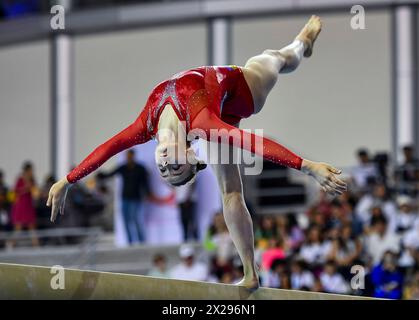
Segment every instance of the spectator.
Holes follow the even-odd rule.
[[[103,210],[97,214],[92,216],[90,221],[91,225],[98,226],[102,228],[103,230],[108,232],[113,231],[114,223],[114,193],[104,182],[97,178],[95,179],[95,183],[92,191],[95,195],[103,204]]]
[[[0,192],[3,191],[7,196],[8,191],[9,191],[4,180],[4,174],[2,170],[0,170]]]
[[[301,260],[294,260],[291,265],[291,283],[292,289],[299,290],[305,289],[306,290],[310,290],[313,288],[315,279],[314,278],[313,274],[308,270],[307,271],[306,264]]]
[[[419,300],[419,270],[418,272],[417,270],[412,279],[408,284],[405,289],[404,296],[405,299],[410,300]]]
[[[59,215],[56,224],[62,227],[83,227],[87,228],[92,226],[92,218],[102,213],[104,208],[104,202],[102,198],[93,192],[91,182],[89,179],[87,185],[85,185],[81,182],[77,182],[71,185],[67,192],[64,211],[66,215]],[[67,237],[64,242],[68,243],[79,242],[79,237]]]
[[[419,166],[419,160],[415,156],[414,148],[411,146],[404,146],[403,149],[404,160],[402,164],[396,168],[395,173],[395,180],[399,183],[399,187],[401,192],[409,194],[411,190],[410,191],[409,185],[416,181],[416,171]]]
[[[286,251],[290,251],[298,249],[304,241],[304,234],[299,226],[294,213],[290,213],[286,215],[282,214],[277,216],[276,221],[277,234],[283,239],[283,246]]]
[[[410,229],[414,226],[415,220],[417,220],[418,215],[413,206],[412,199],[408,196],[402,195],[397,198],[397,202],[399,210],[398,211],[395,218],[395,228],[396,232],[402,234]]]
[[[214,221],[209,231],[209,240],[216,251],[215,256],[215,263],[218,268],[222,268],[228,264],[234,257],[236,253],[235,248],[229,233],[222,213],[217,213],[214,217]]]
[[[258,248],[264,249],[268,247],[268,240],[277,235],[276,234],[275,222],[272,216],[264,215],[261,219],[261,221],[257,228],[255,232],[255,238],[256,244]]]
[[[36,225],[36,211],[34,205],[34,201],[38,196],[39,192],[36,186],[33,171],[33,167],[32,163],[27,161],[23,164],[22,173],[18,178],[14,189],[16,197],[15,203],[13,204],[11,214],[11,221],[14,227],[15,235],[25,227],[32,233],[32,246],[39,246],[39,241],[35,233]],[[8,243],[11,248],[15,245],[15,239],[14,238]]]
[[[326,257],[328,253],[329,247],[323,242],[322,237],[321,230],[317,226],[313,226],[308,229],[307,233],[307,237],[305,242],[302,246],[299,254],[301,259],[308,263],[310,267],[314,267],[324,262]]]
[[[362,249],[362,244],[358,239],[354,239],[352,235],[352,230],[350,225],[346,225],[341,228],[339,236],[332,241],[331,251],[329,252],[328,259],[334,261],[342,273],[346,275],[350,274],[350,269],[360,257]]]
[[[370,161],[370,157],[367,149],[360,149],[357,153],[358,161],[358,165],[352,168],[351,177],[354,182],[356,188],[361,191],[365,191],[367,188],[369,183],[377,178],[378,174],[376,166],[373,162]]]
[[[10,211],[10,202],[8,201],[7,194],[5,190],[6,189],[0,189],[0,231],[9,231],[13,228],[11,226]]]
[[[371,216],[371,209],[374,207],[380,207],[385,215],[391,226],[393,226],[394,220],[397,212],[397,208],[395,203],[391,199],[389,191],[385,184],[379,183],[373,187],[373,193],[364,195],[360,200],[356,206],[355,211],[358,217],[363,224],[366,225],[370,224]]]
[[[193,240],[197,240],[198,236],[197,232],[196,211],[195,213],[196,207],[197,196],[196,187],[195,181],[193,184],[188,184],[180,186],[175,189],[176,193],[176,199],[181,213],[181,217],[184,234],[184,241]]]
[[[279,287],[280,289],[284,289],[288,290],[292,289],[291,282],[291,278],[289,273],[287,272],[282,272],[279,276],[280,282]]]
[[[307,212],[307,216],[309,217],[310,221],[314,221],[315,220],[314,216],[316,215],[321,219],[327,218],[330,216],[332,208],[331,209],[331,204],[327,196],[327,193],[320,189],[319,194],[319,198],[316,203],[312,206],[311,206]]]
[[[275,238],[270,238],[268,247],[262,254],[262,270],[267,270],[271,269],[272,263],[276,260],[286,259],[285,258],[286,256],[285,251],[283,248],[283,242],[281,239]]]
[[[314,281],[314,283],[312,291],[315,292],[323,292],[326,290],[323,287],[322,283],[320,279],[321,278],[316,277]]]
[[[395,299],[400,299],[402,295],[403,275],[397,270],[396,259],[396,255],[390,251],[386,251],[382,258],[381,263],[374,267],[371,274],[372,281],[375,287],[375,291],[374,296],[378,298]]]
[[[262,286],[270,287],[275,288],[279,288],[281,284],[281,275],[288,272],[287,271],[287,261],[284,259],[277,259],[272,262],[270,269],[266,270],[262,270],[261,275],[261,280]]]
[[[371,222],[372,229],[372,233],[366,238],[366,251],[369,256],[373,259],[373,263],[376,264],[380,262],[383,256],[386,251],[390,250],[397,253],[399,252],[399,238],[393,231],[389,230],[387,220],[384,216],[379,216],[374,218]]]
[[[46,203],[48,199],[49,191],[51,187],[55,182],[55,178],[51,175],[46,177],[43,187],[42,187],[40,191],[39,197],[36,202],[37,220],[37,227],[40,229],[48,228],[51,227],[50,217],[51,213],[51,208],[46,206]]]
[[[327,261],[325,265],[324,270],[320,275],[320,279],[322,286],[326,292],[330,293],[345,294],[349,293],[350,289],[348,285],[341,274],[337,272],[336,265],[334,261]]]
[[[150,191],[149,184],[148,173],[145,167],[135,161],[135,153],[132,149],[126,152],[126,163],[116,168],[108,173],[102,173],[98,174],[98,178],[108,178],[117,174],[121,175],[123,184],[122,191],[122,212],[128,241],[131,245],[136,242],[141,242],[145,240],[143,212],[142,208],[144,197],[149,195]]]
[[[419,252],[419,219],[416,219],[414,226],[410,231],[406,232],[402,239],[402,247],[403,249],[401,257],[398,264],[402,267],[414,267],[415,263],[415,258]]]
[[[197,262],[195,259],[195,255],[194,248],[189,245],[183,245],[180,247],[179,254],[182,262],[178,264],[171,270],[170,274],[171,278],[184,280],[205,281],[208,279],[208,269],[205,263]]]
[[[168,278],[171,276],[170,275],[167,269],[167,265],[166,258],[164,255],[160,254],[156,254],[153,259],[153,265],[152,269],[148,272],[148,275],[151,276],[161,278]]]

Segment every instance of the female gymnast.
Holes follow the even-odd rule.
[[[303,159],[279,144],[267,138],[262,138],[263,144],[261,149],[255,144],[256,138],[253,134],[243,132],[238,128],[240,120],[257,113],[261,110],[280,73],[289,73],[296,69],[303,57],[311,56],[314,42],[321,30],[321,19],[313,15],[291,44],[279,50],[266,50],[260,55],[250,58],[244,67],[230,66],[213,66],[201,67],[182,72],[159,84],[155,87],[139,117],[128,127],[97,148],[65,177],[51,187],[47,206],[52,206],[51,221],[55,221],[57,214],[62,208],[67,187],[95,170],[112,156],[126,149],[154,138],[159,142],[155,153],[156,163],[163,179],[175,187],[192,181],[198,171],[204,169],[206,165],[197,159],[189,141],[197,137],[218,143],[226,143],[250,151],[276,163],[305,172],[315,178],[324,190],[332,194],[341,194],[346,188],[346,184],[336,177],[341,171],[325,163],[315,162]],[[222,195],[224,217],[233,241],[243,262],[244,278],[238,284],[250,289],[258,289],[259,281],[254,260],[254,242],[251,218],[243,198],[241,178],[237,164],[213,164]],[[209,133],[215,129],[228,129],[219,131],[230,134],[226,140],[219,136],[215,139]],[[250,135],[252,139],[247,145],[240,142]]]

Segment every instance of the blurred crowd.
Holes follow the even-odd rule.
[[[378,154],[372,157],[365,148],[357,152],[358,164],[345,172],[349,190],[336,198],[319,191],[317,200],[300,212],[274,212],[270,214],[253,213],[255,238],[256,258],[261,277],[261,284],[268,287],[360,295],[399,299],[419,299],[419,160],[415,158],[413,148],[408,146],[403,149],[403,161],[396,168],[389,166],[387,154]],[[25,229],[32,233],[31,241],[34,246],[42,245],[42,239],[37,238],[35,230],[58,227],[80,227],[99,226],[108,231],[113,231],[114,193],[105,181],[109,178],[119,174],[122,184],[120,198],[122,214],[130,244],[144,241],[141,219],[140,208],[145,199],[153,198],[148,185],[148,174],[146,168],[135,161],[134,150],[126,152],[126,162],[107,172],[99,172],[94,176],[69,188],[65,205],[66,215],[61,216],[57,224],[49,223],[50,209],[45,205],[50,187],[55,181],[54,177],[48,176],[41,186],[36,183],[33,164],[27,161],[23,164],[21,173],[11,189],[5,184],[3,174],[0,170],[0,231],[19,231]],[[180,253],[181,262],[171,270],[166,270],[165,256],[159,255],[155,257],[152,275],[184,279],[234,283],[242,277],[241,263],[228,232],[223,216],[221,212],[214,215],[212,224],[202,240],[206,258],[198,257],[192,246],[181,246]],[[179,208],[185,241],[196,241],[196,198],[193,187],[178,192],[176,199]],[[11,248],[15,245],[13,237],[0,244]]]
[[[104,184],[98,183],[98,179],[89,179],[84,183],[76,184],[68,189],[65,204],[66,215],[60,216],[58,222],[54,224],[50,222],[51,208],[46,206],[50,188],[56,182],[54,176],[48,175],[42,184],[38,184],[35,178],[35,171],[34,166],[30,161],[23,162],[21,173],[17,178],[14,186],[10,187],[5,184],[4,173],[0,170],[0,230],[3,234],[0,238],[0,247],[13,248],[20,239],[18,235],[20,231],[29,231],[32,245],[36,247],[45,244],[46,239],[39,239],[36,231],[55,228],[88,227],[98,226],[107,231],[113,231],[113,192]],[[72,243],[73,239],[59,239],[58,244]],[[13,230],[13,236],[9,235]]]
[[[404,147],[404,162],[391,172],[387,165],[387,157],[381,154],[371,158],[367,150],[359,150],[357,154],[359,162],[350,172],[346,180],[349,185],[348,192],[336,197],[330,197],[321,191],[316,202],[303,212],[295,212],[258,215],[254,215],[256,258],[260,271],[262,285],[269,287],[341,294],[351,294],[394,299],[419,299],[419,243],[418,194],[419,171],[418,160],[413,157],[413,147]],[[240,261],[228,231],[221,212],[215,215],[203,246],[211,258],[205,263],[200,262],[191,249],[181,248],[180,253],[181,262],[170,270],[166,270],[164,257],[159,255],[155,260],[151,275],[193,280],[212,281],[232,284],[240,280],[243,274]]]

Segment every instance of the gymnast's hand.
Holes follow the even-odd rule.
[[[342,194],[347,188],[346,183],[335,176],[341,174],[341,170],[337,169],[326,163],[309,161],[304,159],[302,163],[301,170],[314,178],[321,186],[324,191],[334,195],[338,194]]]
[[[57,216],[59,212],[64,215],[63,209],[64,211],[64,202],[66,194],[67,191],[70,185],[70,184],[67,180],[67,178],[64,178],[53,184],[49,192],[47,203],[48,208],[52,205],[51,216],[50,220],[53,222],[55,221]]]

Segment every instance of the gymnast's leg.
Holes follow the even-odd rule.
[[[298,67],[303,56],[307,57],[311,56],[313,45],[321,29],[321,23],[320,18],[313,15],[291,44],[279,50],[266,50],[260,55],[250,58],[242,69],[244,76],[252,94],[254,102],[255,113],[259,112],[263,106],[269,93],[275,84],[280,73],[288,73],[293,71]]]
[[[244,286],[250,289],[255,289],[259,287],[259,281],[255,266],[254,255],[254,240],[252,220],[243,198],[242,183],[239,169],[237,164],[232,163],[230,164],[214,164],[213,167],[218,180],[219,185],[222,196],[224,218],[231,237],[243,264],[244,278],[238,285]],[[232,148],[230,148],[230,160],[232,157]]]

